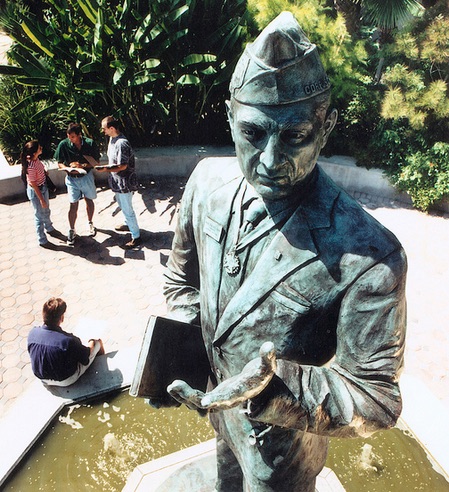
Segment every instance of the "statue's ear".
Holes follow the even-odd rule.
[[[338,111],[334,108],[328,115],[324,124],[324,129],[323,138],[322,149],[326,144],[330,134],[334,128],[336,124],[338,116]]]
[[[230,128],[232,140],[235,141],[234,138],[234,124],[233,115],[231,107],[231,102],[228,100],[225,101],[227,116]]]

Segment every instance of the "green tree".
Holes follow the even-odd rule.
[[[334,5],[337,11],[343,15],[349,33],[353,36],[359,37],[363,19],[365,24],[370,24],[380,29],[384,34],[403,24],[409,20],[411,16],[421,9],[421,2],[416,0],[334,0]]]
[[[14,77],[0,77],[0,146],[10,164],[14,164],[18,161],[23,144],[28,141],[34,139],[38,139],[43,146],[43,158],[48,159],[54,154],[52,150],[57,142],[60,129],[66,127],[67,123],[67,118],[58,119],[56,115],[48,115],[37,120],[33,118],[35,114],[43,110],[45,106],[45,101],[39,101],[22,106],[21,109],[12,109],[22,100],[28,97],[32,93],[32,89],[16,83]]]
[[[405,28],[395,34],[394,41],[384,50],[387,68],[380,82],[383,93],[379,109],[380,118],[361,160],[384,169],[391,180],[400,189],[408,192],[417,208],[427,210],[436,202],[449,195],[449,94],[448,90],[449,68],[449,42],[447,36],[449,25],[449,8],[444,0],[426,11],[423,16],[414,20]]]

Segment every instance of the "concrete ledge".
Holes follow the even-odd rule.
[[[333,156],[329,158],[320,157],[318,161],[323,170],[341,187],[348,191],[354,191],[401,201],[408,204],[412,204],[411,198],[405,193],[400,193],[393,187],[380,169],[368,169],[356,166],[355,159],[347,156]]]
[[[136,171],[140,180],[146,180],[156,176],[188,177],[199,161],[206,157],[235,156],[234,148],[228,147],[214,147],[186,146],[184,147],[173,147],[141,148],[135,149],[136,163]],[[27,201],[25,186],[21,179],[21,165],[10,166],[0,151],[0,203],[9,203],[20,200]],[[59,191],[66,191],[65,181],[66,173],[58,170],[56,161],[47,159],[44,163],[49,171],[49,174]],[[101,173],[95,172],[95,179],[97,186],[106,186],[108,180],[107,173]],[[107,163],[107,156],[102,156],[101,163]]]
[[[447,428],[449,420],[449,414],[444,404],[439,400],[435,396],[422,381],[405,374],[401,376],[400,383],[401,392],[404,404],[403,410],[398,425],[399,428],[409,431],[425,450],[429,459],[436,471],[443,475],[449,483],[449,454],[447,451]]]
[[[159,176],[170,176],[187,178],[201,159],[208,157],[224,157],[235,156],[235,151],[233,147],[215,147],[186,146],[180,147],[135,148],[136,162],[136,169],[139,179],[144,181]],[[412,201],[406,193],[399,193],[389,182],[380,169],[367,169],[356,166],[355,161],[352,157],[344,156],[333,156],[328,158],[320,157],[318,162],[328,175],[341,187],[350,192],[355,191],[399,201],[412,205]],[[20,178],[21,166],[9,166],[0,152],[0,203],[10,203],[14,201],[27,199],[24,185]],[[56,161],[45,161],[51,177],[59,191],[66,192],[65,179],[66,173],[58,170]],[[107,173],[94,173],[97,186],[107,186]],[[449,212],[449,203],[444,202],[435,209],[445,212]],[[100,162],[107,162],[107,157],[103,156]]]
[[[128,387],[131,383],[137,362],[139,347],[130,347],[98,357],[82,377],[73,385],[66,388],[46,387],[38,380],[34,381],[9,410],[0,420],[0,435],[4,444],[0,449],[0,488],[23,458],[65,406],[80,402]]]

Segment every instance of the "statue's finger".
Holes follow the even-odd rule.
[[[269,342],[264,342],[260,348],[259,351],[260,356],[265,360],[270,360],[274,358],[275,358],[275,350],[274,345],[272,342],[268,341]]]
[[[167,390],[170,395],[179,402],[185,404],[188,408],[196,410],[196,409],[201,408],[201,399],[204,395],[204,393],[198,390],[194,389],[189,385],[185,382],[181,380],[174,380],[167,388]]]
[[[189,391],[193,389],[187,384],[187,383],[181,380],[174,380],[167,388],[167,392],[174,398],[178,401],[184,400],[188,398]]]

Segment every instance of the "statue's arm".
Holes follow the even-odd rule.
[[[200,324],[199,263],[194,234],[193,222],[195,218],[194,201],[197,176],[196,178],[195,170],[186,186],[178,216],[178,220],[172,245],[172,249],[164,276],[165,276],[164,294],[166,299],[169,316],[188,323]]]
[[[398,379],[403,363],[406,316],[405,292],[406,261],[404,252],[400,249],[363,274],[348,290],[342,301],[337,330],[337,353],[330,367],[302,366],[294,362],[278,359],[276,373],[267,388],[258,396],[251,400],[249,417],[256,420],[285,427],[292,427],[323,435],[346,436],[368,435],[374,431],[393,426],[400,414],[402,406],[398,383]]]

